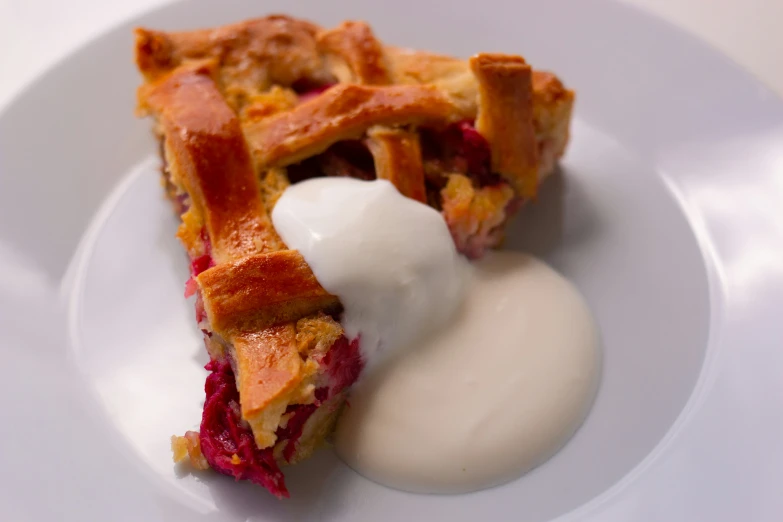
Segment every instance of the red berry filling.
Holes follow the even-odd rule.
[[[215,265],[215,264],[210,254],[204,254],[193,259],[190,267],[192,276],[197,276],[204,271],[209,268]]]
[[[312,99],[318,96],[335,84],[316,85],[305,80],[299,80],[292,85],[293,90],[298,94],[300,103],[303,103]]]
[[[305,423],[315,411],[319,404],[309,404],[307,405],[290,405],[287,407],[286,414],[291,414],[285,427],[279,427],[276,433],[279,441],[287,441],[286,445],[283,450],[283,456],[289,463],[296,451],[296,443],[302,435]]]
[[[333,396],[354,383],[358,378],[364,364],[359,347],[360,338],[358,337],[349,342],[345,336],[341,336],[324,356],[323,363],[326,367],[326,372],[329,376],[331,381],[329,397]]]
[[[198,275],[209,268],[215,266],[215,263],[211,255],[211,242],[207,234],[205,229],[202,229],[200,235],[201,240],[204,248],[205,254],[192,258],[190,268],[191,276],[186,282],[184,295],[187,298],[195,294],[198,288],[195,278]]]
[[[358,140],[344,140],[331,146],[321,154],[309,158],[297,164],[290,165],[287,172],[290,182],[297,183],[311,178],[324,176],[335,177],[350,177],[363,180],[373,180],[376,176],[373,157],[364,143]]]
[[[219,472],[239,480],[249,480],[264,487],[278,497],[289,497],[283,475],[274,457],[272,448],[258,449],[250,427],[242,421],[234,373],[228,360],[212,360],[205,368],[211,372],[206,381],[205,388],[206,395],[200,431],[201,449],[210,466]],[[355,382],[363,366],[357,338],[350,342],[343,335],[332,346],[323,359],[325,370],[331,381],[330,386],[315,389],[315,403],[303,405],[289,405],[285,413],[290,415],[285,426],[278,428],[276,432],[278,443],[285,442],[283,458],[289,462],[295,454],[297,441],[301,438],[306,422],[321,404]]]
[[[461,142],[458,146],[459,154],[466,159],[468,172],[474,176],[485,177],[490,175],[490,161],[491,153],[489,145],[486,139],[478,132],[470,121],[462,121],[455,124],[461,135]]]
[[[431,162],[438,165],[439,174],[430,175],[427,180],[439,189],[446,183],[442,173],[456,172],[469,176],[480,186],[496,185],[501,182],[501,178],[490,170],[491,150],[488,142],[475,128],[473,122],[468,119],[451,124],[444,129],[421,129],[421,138],[422,152],[425,162]]]
[[[195,294],[198,290],[198,286],[195,279],[191,276],[186,282],[185,285],[184,298],[188,298]]]
[[[233,372],[228,361],[213,360],[204,367],[211,372],[206,381],[205,387],[206,397],[200,430],[200,442],[202,452],[210,466],[218,472],[233,477],[237,480],[249,480],[264,487],[279,498],[288,498],[289,494],[284,481],[284,477],[273,455],[272,448],[260,449],[256,446],[252,432],[248,426],[242,422],[239,406],[239,397]]]

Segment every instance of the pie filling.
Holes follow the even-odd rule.
[[[199,434],[201,451],[211,467],[224,475],[232,476],[238,480],[249,480],[264,487],[279,497],[289,497],[283,475],[273,454],[273,448],[258,449],[250,427],[242,420],[239,405],[239,397],[233,371],[228,361],[211,360],[205,367],[210,373],[206,380],[205,387],[206,397]]]
[[[221,473],[239,480],[248,480],[264,487],[278,497],[289,497],[280,463],[291,462],[308,420],[318,408],[353,384],[358,377],[363,365],[357,340],[350,342],[342,335],[332,346],[321,361],[329,383],[316,389],[314,393],[315,401],[310,404],[289,404],[283,417],[287,420],[276,429],[277,443],[272,447],[261,449],[257,446],[250,426],[242,419],[236,382],[229,357],[214,358],[204,367],[210,372],[205,383],[206,396],[198,438],[200,450],[209,466]],[[195,439],[190,431],[185,438]]]
[[[191,260],[191,277],[186,284],[186,297],[196,294],[196,320],[205,338],[211,360],[204,368],[209,371],[205,385],[206,398],[198,437],[190,431],[186,437],[200,445],[199,450],[210,467],[237,480],[248,480],[264,487],[280,499],[290,497],[279,464],[291,462],[306,424],[317,408],[343,392],[357,380],[363,366],[358,339],[349,341],[344,335],[337,339],[318,362],[325,377],[313,392],[314,401],[309,404],[289,404],[283,416],[284,422],[276,429],[276,445],[261,449],[257,445],[250,425],[242,418],[238,391],[229,350],[224,349],[227,343],[211,332],[204,309],[202,297],[193,278],[213,265],[209,238],[203,230],[201,236],[205,253]],[[217,345],[224,348],[220,350],[213,349]]]

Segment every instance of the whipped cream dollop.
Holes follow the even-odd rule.
[[[350,178],[315,178],[289,186],[277,202],[272,213],[274,227],[288,247],[301,253],[324,288],[340,298],[345,310],[341,322],[349,339],[360,337],[360,346],[368,370],[382,359],[401,347],[411,346],[419,339],[445,325],[459,307],[464,297],[470,266],[457,252],[447,226],[439,213],[430,207],[401,195],[391,183],[385,180],[363,181]]]

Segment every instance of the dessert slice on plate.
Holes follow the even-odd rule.
[[[269,213],[288,184],[320,175],[390,180],[402,194],[440,210],[459,250],[473,259],[502,240],[503,226],[521,203],[534,198],[541,181],[552,171],[567,142],[573,95],[551,74],[532,70],[519,55],[479,54],[467,61],[382,45],[363,22],[346,22],[332,30],[283,16],[272,16],[214,29],[174,33],[136,30],[136,60],[146,82],[139,89],[139,111],[154,116],[164,164],[163,178],[166,191],[182,221],[177,235],[191,258],[191,276],[186,285],[186,295],[196,295],[196,317],[210,357],[201,430],[173,438],[174,459],[258,483],[279,497],[288,496],[280,466],[308,457],[331,431],[350,387],[363,369],[359,339],[347,339],[340,324],[341,303],[320,285],[300,253],[287,248],[272,226]]]

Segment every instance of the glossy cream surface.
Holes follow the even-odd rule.
[[[368,365],[354,388],[336,431],[335,442],[339,457],[362,475],[393,488],[425,493],[457,493],[474,491],[513,480],[549,458],[570,438],[585,417],[594,398],[600,366],[597,329],[585,301],[571,283],[541,261],[517,252],[493,252],[471,266],[456,254],[443,218],[431,208],[403,197],[386,181],[363,182],[349,179],[322,178],[291,186],[278,201],[273,213],[274,225],[289,247],[299,249],[324,287],[339,296],[345,307],[343,323],[349,336],[359,336]]]
[[[495,252],[478,262],[463,304],[447,328],[442,329],[359,380],[336,432],[336,448],[342,459],[361,474],[390,487],[417,492],[458,493],[482,489],[517,478],[553,455],[573,434],[587,414],[594,397],[600,365],[597,330],[584,300],[568,281],[539,260],[518,253]]]
[[[450,233],[440,214],[430,207],[403,196],[386,180],[362,181],[350,178],[316,178],[289,186],[279,199],[272,213],[273,225],[289,248],[299,250],[324,288],[339,297],[345,309],[341,322],[349,339],[361,336],[360,346],[368,368],[398,349],[410,345],[427,333],[443,327],[450,319],[463,298],[470,266],[456,251]]]

